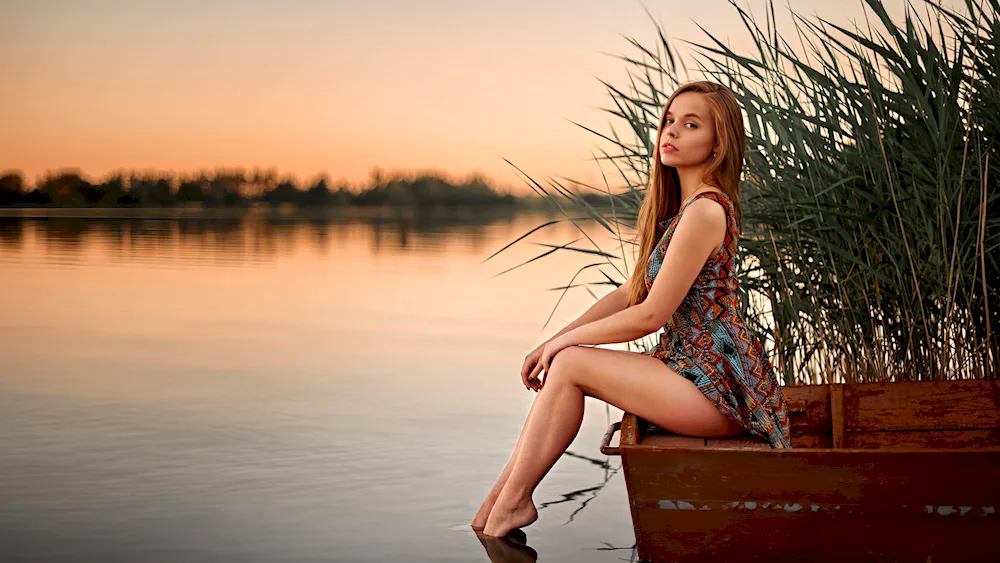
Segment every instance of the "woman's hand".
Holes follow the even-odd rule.
[[[522,381],[526,388],[526,389],[530,389],[538,382],[535,380],[528,381],[534,369],[539,362],[548,341],[544,342],[526,356],[521,372]]]
[[[557,353],[573,344],[565,334],[550,340],[540,347],[541,353],[536,357],[535,355],[538,350],[532,352],[526,359],[525,366],[522,370],[522,378],[527,388],[531,389],[537,392],[543,387],[544,383],[542,376],[543,370],[546,376],[552,360]],[[528,368],[529,360],[534,361],[525,379],[525,369]]]

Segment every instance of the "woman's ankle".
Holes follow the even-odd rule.
[[[525,506],[533,503],[533,490],[522,488],[518,490],[510,489],[504,491],[504,504],[509,507],[520,506]],[[497,499],[494,499],[493,503],[496,504]]]

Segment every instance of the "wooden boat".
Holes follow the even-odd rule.
[[[941,562],[1000,561],[1000,381],[989,380],[909,382],[788,386],[782,388],[790,412],[792,448],[772,450],[767,443],[747,437],[727,439],[701,439],[668,434],[627,413],[607,431],[601,446],[603,454],[621,455],[639,556],[642,561],[852,560]],[[615,431],[621,429],[619,447],[609,445]]]

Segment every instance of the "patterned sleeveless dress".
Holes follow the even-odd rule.
[[[744,427],[753,435],[765,440],[774,448],[790,447],[788,414],[776,374],[758,339],[746,329],[740,316],[737,290],[738,282],[733,274],[739,231],[733,204],[727,194],[709,191],[697,194],[669,221],[659,222],[664,233],[654,250],[644,278],[647,290],[652,286],[677,225],[686,208],[697,199],[706,198],[714,200],[726,209],[728,227],[722,249],[709,258],[671,319],[666,325],[657,345],[644,354],[661,359],[672,370],[693,382],[724,414]]]

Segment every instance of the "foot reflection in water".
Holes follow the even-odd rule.
[[[481,531],[474,531],[485,549],[490,561],[494,563],[518,563],[527,562],[534,563],[537,559],[537,552],[526,544],[527,538],[525,533],[519,529],[515,529],[504,537],[487,536]]]

